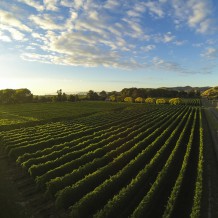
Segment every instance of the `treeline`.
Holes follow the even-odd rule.
[[[124,88],[119,92],[115,91],[109,92],[104,91],[98,92],[91,90],[85,95],[71,95],[73,94],[68,95],[61,90],[63,89],[57,90],[57,95],[43,96],[34,96],[29,89],[24,88],[22,89],[10,89],[0,90],[0,104],[28,103],[32,102],[36,103],[41,102],[63,102],[67,101],[71,102],[82,101],[110,101],[119,102],[130,101],[135,102],[142,101],[139,99],[154,98],[200,98],[201,94],[199,90],[194,89],[189,91],[182,91],[172,90],[160,88],[155,89],[149,88]]]
[[[158,88],[159,89],[143,88],[124,88],[119,92],[115,91],[109,92],[102,91],[99,93],[95,92],[91,90],[87,93],[86,98],[88,100],[101,100],[116,101],[120,102],[125,101],[126,98],[130,98],[134,101],[138,98],[144,98],[142,99],[151,98],[199,98],[201,94],[199,90],[194,89],[187,92],[185,91],[180,91],[164,89]]]
[[[33,100],[33,95],[29,89],[24,88],[22,89],[8,89],[0,90],[0,104],[10,104],[21,103],[25,103],[32,102]]]

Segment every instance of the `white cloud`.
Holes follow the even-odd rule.
[[[187,24],[190,28],[195,29],[197,33],[198,32],[203,34],[212,31],[213,27],[212,23],[213,23],[211,16],[211,14],[213,14],[211,5],[209,0],[190,0],[186,2],[178,0],[171,0],[171,3],[174,10],[174,13],[176,24],[178,27],[183,23]]]
[[[204,43],[193,43],[192,46],[195,47],[199,48],[204,46]]]
[[[134,38],[138,38],[140,39],[144,34],[144,32],[140,24],[134,20],[130,20],[130,19],[123,18],[123,21],[127,23],[128,25],[128,26],[125,31],[126,34]]]
[[[141,48],[141,50],[145,52],[148,52],[153,50],[157,47],[154,45],[148,45]]]
[[[214,25],[212,25],[213,23],[211,19],[206,19],[208,20],[205,20],[200,23],[198,29],[197,27],[197,32],[202,33],[209,33],[214,30],[212,29],[214,28],[210,28]]]
[[[71,0],[61,0],[60,3],[60,5],[66,7],[70,7],[68,8],[72,7],[73,3]]]
[[[174,35],[173,36],[171,32],[166,32],[168,33],[154,35],[152,38],[153,38],[155,42],[169,43],[173,42],[176,37]]]
[[[32,37],[41,39],[42,36],[38,33],[34,32],[30,35],[32,35]]]
[[[10,33],[11,37],[15,40],[21,41],[25,40],[25,35],[16,29],[12,27],[4,25],[0,25],[0,29],[6,31]]]
[[[31,15],[29,18],[29,20],[33,22],[37,25],[42,29],[47,30],[60,30],[64,28],[63,25],[58,24],[54,21],[53,17],[48,14],[44,14],[42,15]]]
[[[173,42],[175,45],[180,46],[185,45],[183,44],[187,43],[187,40],[180,40],[182,41],[176,40],[177,41]]]
[[[27,26],[24,24],[13,15],[10,13],[3,10],[0,10],[0,24],[9,25],[9,26],[17,28],[23,31],[31,32],[31,29]]]
[[[137,12],[141,12],[141,13],[145,12],[146,8],[145,4],[143,3],[145,2],[137,2],[134,7],[134,10]]]
[[[210,47],[209,47],[205,49],[204,53],[201,54],[202,57],[205,57],[209,59],[214,59],[218,57],[218,49]]]
[[[33,53],[23,53],[22,55],[21,53],[21,57],[23,60],[30,61],[34,61],[46,63],[52,63],[53,61],[54,56],[50,55],[41,54]]]
[[[21,56],[26,60],[31,60],[59,64],[78,66],[96,66],[101,65],[107,67],[132,68],[144,66],[144,64],[138,64],[143,60],[152,59],[153,66],[166,71],[173,71],[183,73],[188,71],[178,64],[158,58],[147,57],[160,49],[170,47],[173,51],[173,47],[183,45],[187,42],[186,35],[176,35],[182,28],[189,28],[197,33],[203,33],[210,32],[211,28],[214,24],[210,16],[211,10],[209,0],[191,0],[187,1],[173,0],[153,0],[143,1],[139,0],[131,1],[103,0],[105,1],[89,0],[43,0],[37,1],[23,0],[19,0],[16,7],[23,7],[22,10],[26,11],[25,16],[20,13],[11,13],[7,10],[0,10],[1,23],[8,29],[2,29],[1,40],[9,41],[28,40],[23,47],[29,50],[36,48],[34,53],[26,53]],[[208,50],[204,57],[209,56],[214,52]],[[36,9],[31,11],[29,7],[24,7],[23,3]],[[160,26],[166,21],[169,26]],[[175,25],[173,29],[171,23]],[[141,57],[142,53],[146,56]]]
[[[98,21],[99,19],[99,15],[97,11],[89,11],[89,17],[94,20]]]
[[[188,21],[189,25],[192,27],[194,27],[204,20],[208,15],[211,12],[208,9],[206,2],[201,1],[197,2],[196,1],[193,5],[190,0],[190,7],[192,7],[192,15],[189,16]]]
[[[0,41],[7,42],[11,42],[12,41],[10,37],[6,35],[2,32],[0,30]]]
[[[84,0],[74,0],[73,2],[73,6],[77,9],[81,8],[84,4]]]
[[[58,6],[57,5],[58,1],[56,0],[44,0],[44,5],[46,10],[57,11],[58,11]]]
[[[38,1],[32,0],[18,0],[18,1],[23,3],[29,6],[34,8],[38,11],[43,11],[44,9],[43,5],[41,5]]]
[[[191,74],[195,72],[192,72],[188,70],[187,70],[179,64],[174,62],[168,61],[166,61],[158,57],[154,57],[152,60],[152,67],[154,67],[160,70],[162,70],[168,72],[173,72],[183,74]]]
[[[168,42],[172,42],[174,40],[175,36],[173,36],[169,31],[167,34],[163,35],[163,42],[168,43]]]
[[[53,31],[48,31],[45,37],[48,39],[43,41],[44,45],[40,47],[47,52],[57,54],[52,56],[46,55],[44,56],[39,53],[38,57],[36,53],[26,53],[22,55],[22,58],[26,60],[31,60],[31,57],[34,61],[49,62],[49,58],[51,58],[50,63],[77,66],[83,66],[92,67],[101,65],[107,67],[116,67],[124,69],[131,68],[141,67],[141,65],[135,61],[131,60],[123,60],[123,56],[119,54],[119,52],[108,49],[109,48],[128,50],[126,43],[123,39],[118,37],[112,42],[105,37],[99,38],[98,33],[94,33],[90,35],[87,35],[80,31],[72,33],[66,32],[58,36]],[[38,34],[36,37],[40,37]]]
[[[162,8],[161,9],[161,4],[160,4],[157,2],[151,1],[149,1],[145,3],[144,4],[151,14],[155,15],[161,18],[164,17],[165,14]]]
[[[218,42],[216,38],[216,40],[214,39],[208,39],[206,42],[207,44],[212,45],[216,44]]]
[[[114,9],[120,6],[120,5],[119,1],[115,0],[107,0],[104,6],[105,8],[110,9]]]
[[[35,50],[36,48],[32,46],[28,46],[27,45],[26,50]]]
[[[133,10],[129,10],[128,12],[127,10],[127,15],[131,17],[140,17],[141,15],[142,14],[138,12]]]

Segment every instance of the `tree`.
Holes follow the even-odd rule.
[[[57,91],[57,101],[62,101],[62,89],[58,90]]]
[[[15,102],[19,103],[23,103],[32,102],[33,100],[33,96],[30,90],[25,88],[23,89],[17,89],[15,92],[14,96]]]
[[[157,99],[156,102],[156,104],[166,104],[166,100],[162,98],[161,99]]]
[[[105,100],[107,97],[107,95],[106,90],[105,92],[104,90],[100,92],[99,95],[101,99],[101,100]]]
[[[5,104],[19,103],[23,103],[32,102],[33,100],[33,96],[30,90],[25,88],[21,89],[8,89],[0,90],[0,103]]]
[[[92,90],[90,90],[87,94],[87,99],[90,100],[98,100],[98,96],[99,97],[97,93]]]
[[[141,97],[137,97],[135,100],[136,103],[143,103],[144,101],[145,100]]]
[[[79,101],[78,100],[78,95],[71,95],[73,94],[69,95],[68,99],[66,100],[73,102]]]
[[[61,101],[67,101],[67,96],[65,92],[64,94],[63,92]]]
[[[125,99],[124,97],[124,102],[131,102],[132,103],[133,102],[133,98],[131,97],[126,97]]]
[[[169,100],[169,103],[173,105],[177,105],[182,103],[182,99],[180,98],[173,98]]]
[[[192,98],[195,97],[195,90],[193,89],[188,92],[188,97]]]
[[[4,104],[8,104],[15,103],[15,96],[16,90],[12,89],[4,89],[6,90],[1,90],[2,93],[1,98],[1,102]]]
[[[150,104],[154,104],[155,103],[155,99],[153,98],[149,98],[151,97],[145,99],[145,101],[146,103]]]
[[[114,95],[110,95],[112,96],[109,96],[110,101],[115,102],[116,100],[116,96]]]

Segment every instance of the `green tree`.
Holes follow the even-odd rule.
[[[165,99],[161,98],[156,100],[156,104],[166,104],[167,103]]]
[[[99,96],[101,100],[105,100],[107,97],[107,95],[106,90],[105,92],[104,90],[100,92],[99,95]]]
[[[135,100],[136,103],[141,103],[145,102],[144,98],[141,97],[137,97]]]
[[[90,100],[98,100],[99,97],[97,93],[92,90],[90,90],[87,94],[87,99]]]
[[[155,102],[155,99],[150,97],[145,99],[145,103],[152,104],[156,103]]]
[[[67,101],[67,96],[65,92],[64,94],[63,92],[61,101]]]
[[[68,101],[74,102],[78,101],[78,95],[72,95],[72,94],[68,96]]]
[[[15,98],[15,96],[16,90],[12,89],[4,89],[6,90],[1,90],[2,94],[1,97],[1,101],[3,104],[7,104],[16,103]]]
[[[19,103],[23,103],[32,102],[33,100],[33,96],[30,90],[25,88],[23,89],[18,89],[15,91],[14,98],[15,102]]]
[[[182,99],[180,98],[173,98],[169,100],[169,103],[173,105],[177,105],[182,103]]]
[[[125,97],[124,100],[124,102],[131,102],[132,103],[133,102],[133,98],[131,97]]]
[[[114,95],[110,95],[109,97],[110,101],[115,102],[116,100],[116,96]]]
[[[58,90],[57,91],[57,101],[62,101],[62,89]]]

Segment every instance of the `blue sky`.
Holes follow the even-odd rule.
[[[92,90],[99,91],[104,90],[108,91],[117,90],[127,87],[169,87],[190,85],[195,86],[218,86],[218,2],[214,0],[155,0],[151,1],[133,0],[18,0],[1,0],[0,5],[0,62],[1,66],[0,77],[0,89],[9,88],[28,88],[35,94],[49,94],[54,93],[60,88],[67,93]]]

